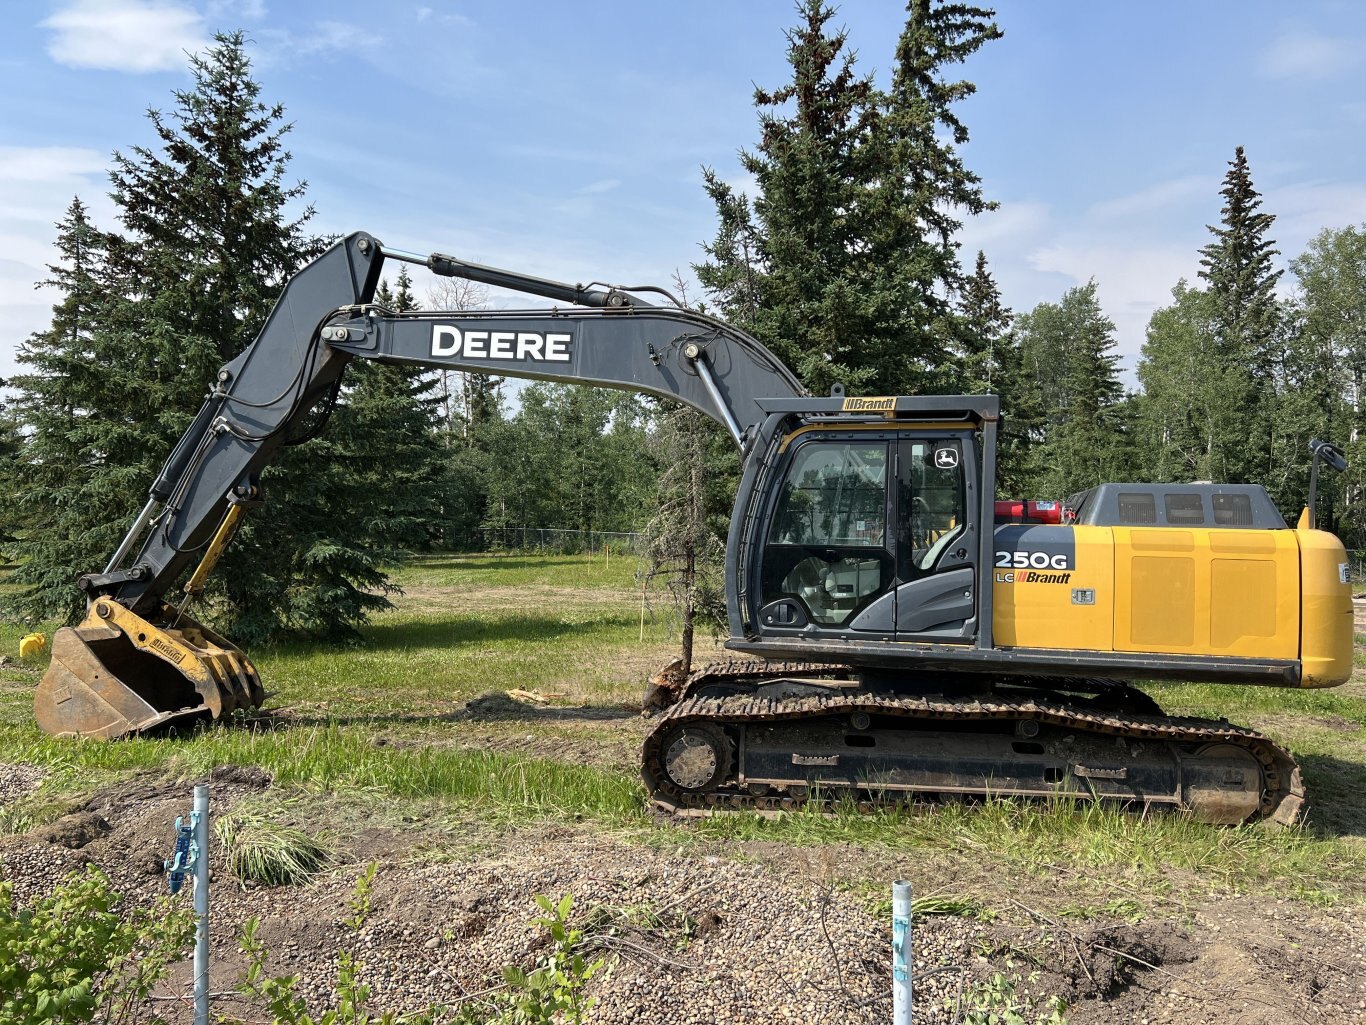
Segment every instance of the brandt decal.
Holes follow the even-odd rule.
[[[517,332],[490,330],[464,330],[448,325],[436,324],[432,326],[431,355],[438,358],[456,358],[474,360],[510,360],[528,362],[570,362],[573,339],[572,333]]]

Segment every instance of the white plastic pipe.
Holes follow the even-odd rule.
[[[911,919],[912,889],[910,881],[895,881],[892,888],[893,894],[892,948],[893,954],[893,1025],[911,1025],[912,1020],[911,937]]]

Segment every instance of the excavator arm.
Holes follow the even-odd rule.
[[[744,452],[767,414],[760,401],[804,396],[799,381],[760,342],[718,320],[683,308],[649,305],[632,289],[573,285],[464,262],[441,254],[425,256],[386,248],[370,235],[356,232],[336,244],[290,279],[256,341],[219,371],[207,399],[151,486],[147,502],[103,572],[84,575],[78,582],[90,601],[86,620],[54,637],[52,666],[38,689],[35,703],[39,724],[50,733],[110,737],[259,705],[265,696],[254,668],[241,651],[184,613],[250,505],[261,500],[258,476],[282,446],[304,439],[335,400],[345,366],[352,358],[611,387],[652,394],[690,405],[723,425]],[[486,283],[571,305],[527,310],[396,313],[372,302],[386,259],[423,264],[436,273]],[[172,588],[189,574],[180,594]]]

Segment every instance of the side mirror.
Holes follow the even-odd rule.
[[[1309,445],[1310,450],[1314,457],[1320,459],[1335,471],[1342,472],[1346,470],[1348,465],[1345,455],[1339,448],[1331,444],[1313,439]]]
[[[1336,472],[1344,472],[1348,466],[1345,455],[1338,447],[1320,440],[1310,440],[1309,447],[1311,454],[1311,471],[1307,509],[1307,526],[1313,530],[1317,524],[1316,507],[1317,501],[1318,469],[1321,461]]]

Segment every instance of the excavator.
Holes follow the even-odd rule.
[[[50,667],[35,692],[36,721],[48,734],[108,739],[178,727],[261,706],[266,695],[254,665],[237,647],[186,613],[245,513],[263,499],[258,475],[284,443],[296,440],[335,400],[352,359],[631,389],[691,406],[722,424],[743,455],[725,562],[731,660],[656,687],[654,724],[642,747],[642,773],[652,801],[683,816],[740,808],[781,809],[839,797],[866,809],[919,801],[1062,797],[1184,813],[1207,823],[1296,822],[1306,801],[1300,771],[1291,754],[1265,736],[1223,721],[1170,717],[1134,682],[1159,679],[1311,689],[1341,685],[1352,675],[1353,623],[1346,554],[1337,537],[1314,526],[1318,466],[1346,467],[1338,449],[1315,442],[1309,507],[1292,530],[1262,489],[1254,486],[1105,484],[1064,502],[997,502],[994,476],[1002,410],[996,396],[815,396],[760,342],[724,322],[680,306],[662,288],[566,284],[435,254],[409,253],[357,232],[340,241],[290,279],[254,343],[219,371],[204,404],[152,483],[146,503],[104,569],[79,578],[89,609],[83,621],[55,633]],[[398,261],[552,301],[544,309],[396,312],[373,302],[386,261]]]

